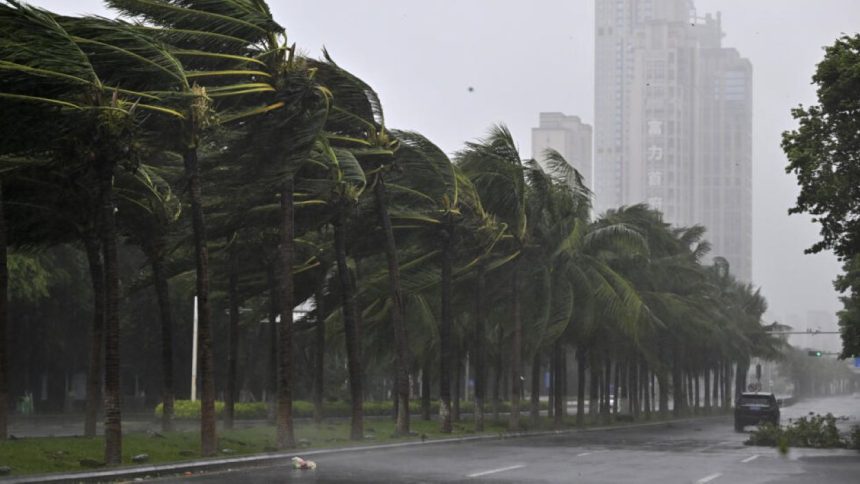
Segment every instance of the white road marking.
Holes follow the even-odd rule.
[[[714,480],[718,478],[723,475],[720,473],[716,473],[711,475],[710,475],[703,478],[697,481],[696,480],[696,484],[704,484]]]
[[[576,457],[580,457],[587,456],[593,454],[590,452],[585,452],[583,453],[577,454]]]
[[[479,477],[492,474],[513,470],[525,467],[525,464],[518,464],[520,465],[515,465],[507,467],[489,470],[475,473],[467,475],[466,477],[471,478]]]
[[[741,462],[743,463],[747,463],[752,461],[758,458],[760,456],[758,455],[753,455],[749,457],[742,460]]]

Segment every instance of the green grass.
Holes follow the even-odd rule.
[[[88,459],[101,462],[103,458],[103,439],[78,437],[35,437],[0,442],[0,465],[12,467],[12,475],[86,470],[90,468],[80,465],[81,460]],[[411,430],[418,435],[406,437],[393,437],[394,422],[387,420],[365,420],[365,440],[361,442],[349,441],[349,421],[325,422],[319,425],[309,422],[303,422],[295,424],[295,436],[300,445],[294,452],[309,448],[315,449],[420,440],[422,433],[426,439],[455,437],[474,434],[472,422],[455,423],[452,435],[439,433],[437,421],[412,420]],[[132,456],[144,453],[149,455],[148,464],[175,462],[199,458],[200,452],[199,432],[195,431],[170,432],[159,436],[142,433],[126,433],[123,438],[123,465],[133,465]],[[253,454],[274,451],[276,447],[274,426],[266,426],[232,430],[220,432],[218,448],[220,456]],[[506,430],[506,426],[500,423],[496,424],[488,421],[485,434],[497,434]]]
[[[89,470],[79,462],[85,459],[103,461],[103,439],[78,437],[36,437],[0,442],[0,466],[12,467],[12,475]],[[299,446],[292,451],[300,454],[302,450],[413,441],[477,435],[471,419],[454,422],[452,434],[441,434],[438,422],[421,420],[413,416],[410,428],[415,435],[406,437],[394,437],[394,422],[390,419],[365,419],[365,440],[360,442],[348,440],[349,424],[348,420],[326,421],[318,425],[311,422],[296,422],[295,435]],[[149,455],[148,464],[176,462],[198,459],[200,454],[199,431],[168,432],[162,436],[141,433],[125,433],[123,440],[123,465],[133,465],[132,456],[145,453]],[[275,451],[275,426],[261,426],[219,432],[219,456],[244,455]],[[499,422],[493,422],[492,413],[487,413],[483,435],[497,435],[507,431],[507,417],[503,415]],[[529,431],[554,429],[551,418],[542,417],[538,425],[534,427],[528,416],[521,418],[521,429]],[[570,415],[565,422],[566,428],[575,427],[575,418]]]

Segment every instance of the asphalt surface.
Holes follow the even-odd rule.
[[[422,483],[455,482],[552,483],[822,483],[832,484],[860,482],[860,452],[847,450],[793,449],[784,457],[772,448],[744,446],[747,434],[734,432],[730,417],[720,417],[687,422],[501,440],[416,446],[319,455],[313,457],[318,467],[314,470],[294,470],[287,461],[282,465],[160,480],[167,482],[225,483],[230,482],[277,483]],[[847,426],[860,421],[860,397],[840,397],[807,401],[782,410],[783,423],[812,411],[849,417],[840,424]]]

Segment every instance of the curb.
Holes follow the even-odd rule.
[[[619,425],[530,432],[517,432],[480,435],[373,445],[367,445],[315,450],[264,453],[241,457],[215,458],[169,464],[133,466],[95,471],[89,471],[43,474],[4,478],[0,482],[21,484],[38,483],[101,482],[108,482],[138,478],[177,475],[204,471],[208,472],[278,464],[286,465],[293,456],[308,456],[379,450],[418,446],[535,437],[663,426],[715,419],[725,418],[725,415],[719,415],[667,420],[626,425]]]

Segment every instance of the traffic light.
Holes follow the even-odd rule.
[[[821,357],[823,356],[823,352],[821,351],[815,351],[811,350],[809,351],[808,352],[808,356],[815,357]]]

